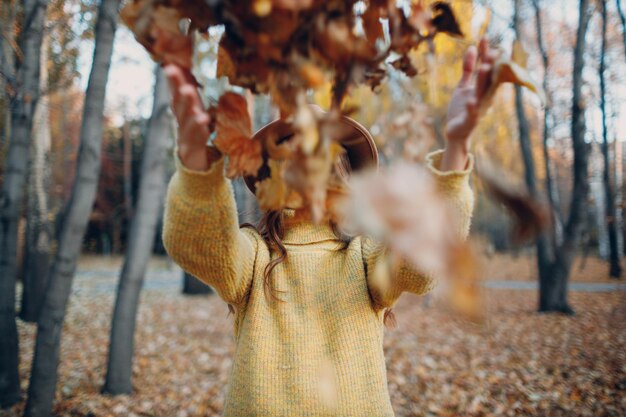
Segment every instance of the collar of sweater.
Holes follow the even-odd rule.
[[[295,209],[286,209],[283,211],[284,233],[283,242],[290,245],[299,244],[308,244],[332,240],[339,240],[330,225],[327,221],[320,224],[315,224],[296,215]]]

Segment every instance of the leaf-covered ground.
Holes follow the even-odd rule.
[[[537,281],[537,272],[536,260],[534,256],[530,256],[527,250],[519,254],[500,254],[489,256],[485,253],[482,254],[481,262],[482,266],[482,278],[488,280]],[[624,280],[618,281],[609,277],[609,266],[608,262],[597,257],[593,256],[586,257],[578,256],[573,263],[570,276],[570,282],[601,283],[609,283],[624,282]],[[626,266],[622,261],[622,269]],[[534,254],[534,248],[530,252]]]
[[[397,416],[626,416],[626,293],[571,293],[570,298],[577,316],[543,315],[535,313],[536,292],[517,290],[484,290],[489,314],[483,325],[468,323],[439,308],[432,299],[404,295],[395,309],[398,327],[386,332],[385,343],[391,398]],[[80,264],[92,272],[78,275],[64,331],[56,414],[66,416],[220,416],[233,350],[231,322],[226,305],[216,297],[183,297],[177,289],[178,275],[173,272],[163,279],[163,262],[154,263],[150,279],[166,283],[144,291],[139,319],[134,380],[136,392],[131,396],[111,397],[100,394],[104,379],[115,274],[108,262],[92,261]],[[35,333],[34,325],[19,323],[22,383],[26,389]],[[25,405],[21,403],[1,416],[18,416]],[[154,279],[158,268],[162,272]]]

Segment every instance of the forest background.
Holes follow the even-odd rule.
[[[0,182],[2,201],[0,395],[1,415],[219,415],[233,347],[226,306],[203,285],[168,261],[160,238],[163,190],[174,169],[172,154],[176,131],[160,69],[124,25],[97,23],[118,20],[120,1],[3,0],[0,9]],[[453,315],[433,299],[405,296],[396,309],[399,326],[388,331],[385,340],[393,405],[398,415],[624,415],[626,386],[623,275],[626,229],[623,219],[626,159],[626,4],[619,0],[464,0],[451,2],[465,36],[461,39],[438,35],[434,54],[421,47],[410,55],[419,75],[411,78],[394,69],[375,92],[363,86],[350,92],[346,105],[356,108],[353,116],[372,131],[384,164],[398,157],[407,138],[429,136],[434,148],[444,146],[443,125],[450,96],[461,75],[461,57],[469,44],[483,35],[508,55],[516,38],[528,54],[528,73],[546,90],[546,106],[533,95],[507,84],[499,89],[492,106],[473,135],[473,152],[488,157],[507,180],[550,208],[551,227],[532,240],[519,243],[510,237],[516,222],[476,177],[471,180],[477,199],[470,238],[479,262],[483,317],[477,322]],[[215,28],[196,45],[195,72],[208,104],[233,87],[215,75],[221,29]],[[95,185],[92,205],[88,204],[82,232],[74,235],[75,250],[62,243],[72,230],[72,204],[91,182]],[[255,131],[278,115],[269,98],[234,88],[246,96]],[[256,222],[261,215],[254,197],[238,179],[232,182],[242,222]],[[101,168],[78,176],[81,149],[91,149]],[[330,105],[330,89],[321,89],[309,97],[326,109]],[[77,266],[64,271],[58,260],[67,254]],[[135,286],[124,307],[113,307],[124,298],[124,288]],[[57,348],[37,353],[36,344],[48,341]],[[140,223],[138,214],[149,212],[152,216]],[[23,172],[21,184],[13,173]],[[141,188],[156,190],[151,196]]]

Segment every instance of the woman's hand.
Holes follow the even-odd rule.
[[[171,95],[171,106],[178,123],[178,150],[181,161],[188,169],[199,171],[206,171],[210,165],[210,161],[207,152],[207,143],[210,133],[209,128],[210,116],[204,107],[193,80],[193,77],[189,71],[175,64],[169,64],[164,67],[164,71],[167,77]]]
[[[485,104],[486,94],[490,86],[494,62],[497,57],[497,52],[489,47],[486,39],[481,39],[477,49],[474,45],[469,47],[464,56],[463,63],[463,73],[460,81],[452,95],[448,111],[445,133],[447,140],[447,144],[440,167],[442,171],[461,170],[465,168],[469,151],[469,137],[479,120],[481,107]],[[481,62],[477,69],[477,61]]]

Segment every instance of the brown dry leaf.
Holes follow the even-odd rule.
[[[326,76],[323,70],[318,66],[309,61],[304,61],[299,67],[299,72],[300,76],[304,81],[308,87],[313,88],[321,87],[323,85],[327,82]]]
[[[505,179],[508,175],[502,175],[503,170],[495,168],[493,163],[484,158],[480,158],[479,162],[476,166],[476,171],[490,197],[503,205],[512,215],[515,221],[515,227],[512,234],[512,240],[519,244],[530,241],[535,238],[544,230],[550,227],[551,220],[549,208],[545,204],[541,203],[531,196],[526,189],[507,182]]]
[[[151,54],[154,60],[164,63],[173,63],[189,70],[192,65],[193,45],[191,36],[186,35],[181,32],[179,23],[183,17],[180,12],[175,8],[158,5],[154,7],[152,2],[146,1],[135,1],[127,4],[121,11],[121,17],[134,33],[137,39]]]
[[[291,74],[283,71],[276,71],[269,74],[268,85],[269,83],[269,91],[273,102],[279,110],[281,118],[285,119],[292,115],[297,108],[296,97],[298,94],[298,89],[294,87]]]
[[[423,0],[418,0],[420,1],[413,2],[411,6],[411,12],[408,18],[408,22],[413,28],[416,32],[425,37],[430,35],[435,32],[435,27],[433,23],[431,11],[425,6]]]
[[[315,223],[320,223],[326,214],[326,205],[327,187],[333,162],[342,151],[341,146],[333,141],[327,144],[324,140],[313,155],[306,155],[300,150],[294,153],[293,157],[287,161],[284,178],[288,185],[290,186],[303,197],[304,202],[309,209],[311,220]]]
[[[389,249],[379,267],[372,272],[372,279],[383,289],[392,274],[390,259],[394,257],[407,260],[417,269],[443,282],[437,288],[448,306],[456,313],[476,322],[481,321],[483,315],[477,271],[473,255],[467,245],[456,241],[446,201],[438,193],[435,182],[429,172],[414,164],[403,163],[394,165],[380,172],[356,173],[350,181],[350,198],[343,200],[343,210],[337,218],[342,229],[370,236],[385,243]]]
[[[236,70],[235,65],[229,53],[225,47],[221,43],[218,48],[217,64],[216,77],[219,78],[225,76],[230,80],[235,78],[236,74]]]
[[[305,97],[302,94],[299,98],[299,104],[294,115],[293,125],[296,130],[296,136],[293,140],[298,144],[305,155],[310,155],[318,148],[320,141],[320,131],[319,131],[317,118],[315,113],[311,106],[307,105]]]
[[[271,0],[274,7],[292,11],[299,11],[303,10],[308,9],[313,5],[314,0]]]
[[[418,72],[411,60],[410,57],[405,54],[391,63],[394,68],[403,72],[410,77],[416,76]]]
[[[389,152],[393,152],[390,159],[402,158],[408,161],[418,163],[424,160],[425,155],[431,150],[436,141],[431,113],[427,105],[422,102],[416,101],[398,114],[393,114],[389,112],[385,112],[381,114],[376,122],[381,135],[388,145],[383,147]]]
[[[273,7],[272,0],[253,0],[252,3],[252,9],[255,14],[260,17],[264,17],[270,14],[272,10]]]
[[[462,37],[463,34],[457,21],[450,5],[443,2],[436,2],[431,7],[434,15],[432,19],[432,24],[436,29],[437,32],[441,32],[449,34],[449,35]]]
[[[443,198],[438,193],[434,179],[426,169],[415,164],[400,162],[378,172],[369,171],[361,173],[355,173],[350,180],[350,198],[344,209],[345,228],[370,236],[388,244],[391,252],[407,260],[420,270],[438,272],[440,276],[446,269],[448,248],[453,241],[452,232],[447,214],[448,209]]]
[[[523,49],[520,43],[516,40],[513,45],[511,58],[500,57],[494,64],[492,79],[489,88],[485,94],[485,99],[481,108],[481,112],[484,112],[490,105],[497,89],[502,83],[508,82],[520,85],[525,87],[536,93],[543,106],[546,102],[545,93],[540,85],[531,78],[526,68],[527,54]]]
[[[298,193],[290,189],[283,178],[284,166],[284,161],[278,161],[269,159],[268,163],[270,170],[270,177],[256,183],[256,188],[255,193],[262,210],[280,210],[284,208],[300,208],[302,205],[302,198]]]
[[[270,159],[279,160],[285,160],[290,158],[293,153],[297,148],[297,143],[290,137],[285,140],[275,135],[273,136],[268,136],[265,143],[263,145],[265,150],[268,154]],[[278,143],[279,140],[282,140],[282,143]]]
[[[484,304],[480,290],[480,284],[476,259],[469,244],[464,243],[453,246],[450,251],[449,256],[450,261],[448,278],[441,287],[444,293],[444,298],[447,302],[449,307],[457,313],[474,322],[481,322],[485,319]]]
[[[376,91],[376,88],[381,84],[384,79],[386,75],[386,71],[381,68],[375,68],[364,73],[363,82],[364,84],[369,86],[372,90]]]
[[[216,137],[213,144],[228,157],[227,176],[231,178],[243,175],[256,175],[263,162],[262,155],[262,148],[260,143],[251,139],[252,133],[252,126],[250,117],[248,112],[246,99],[241,95],[231,92],[227,92],[221,96],[218,102],[216,113]]]
[[[384,37],[384,32],[382,24],[380,20],[381,16],[381,8],[374,6],[370,4],[361,17],[363,21],[363,28],[365,32],[367,39],[372,43],[379,39]]]
[[[515,63],[523,68],[527,68],[528,54],[524,49],[520,41],[519,40],[515,40],[512,47],[511,61]]]
[[[136,26],[141,18],[145,16],[146,22],[149,18],[149,8],[150,4],[144,1],[131,1],[126,4],[120,11],[120,17],[124,23],[132,29]]]
[[[363,37],[355,35],[348,20],[344,18],[338,18],[326,19],[320,16],[316,21],[315,30],[315,42],[318,47],[318,52],[335,65],[341,68],[347,68],[353,64],[353,61],[373,61],[377,56],[377,51],[375,45]]]

